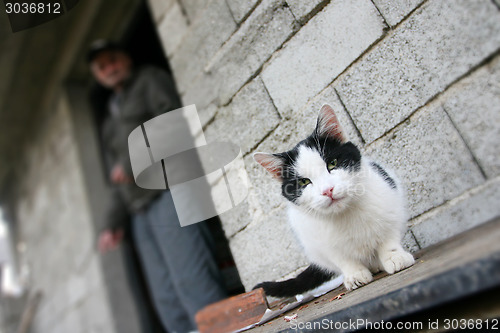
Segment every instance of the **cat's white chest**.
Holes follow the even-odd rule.
[[[308,258],[313,262],[321,266],[334,271],[338,271],[338,261],[347,258],[363,262],[370,267],[377,251],[376,250],[384,236],[391,229],[391,225],[365,223],[363,216],[359,215],[355,221],[340,217],[334,220],[328,220],[312,217],[295,207],[289,206],[289,217],[291,226],[302,245]]]
[[[306,255],[311,261],[324,267],[328,267],[336,271],[337,269],[332,258],[338,247],[342,246],[341,232],[332,224],[327,224],[320,220],[311,217],[294,207],[289,207],[289,218],[290,224],[305,251]]]

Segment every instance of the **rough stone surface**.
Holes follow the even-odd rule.
[[[469,77],[461,81],[449,91],[450,95],[444,103],[444,107],[450,117],[488,177],[494,177],[500,174],[500,57],[497,57],[493,62],[482,68]]]
[[[359,63],[351,68],[336,87],[341,97],[366,141],[371,142],[399,123],[434,96],[443,91],[446,87],[500,47],[500,13],[491,1],[428,1],[409,19],[396,29],[395,33],[383,41]]]
[[[262,65],[283,42],[291,35],[294,30],[295,21],[289,9],[285,7],[283,0],[264,0],[259,5],[233,36],[224,45],[206,68],[207,71],[213,72],[218,79],[217,82],[219,84],[218,95],[220,99],[220,103],[224,105],[228,103],[230,99],[238,90]]]
[[[198,108],[198,106],[197,105],[197,110],[200,120],[202,127],[204,127],[211,121],[213,117],[217,114],[218,110],[217,106],[215,104],[211,104],[206,107],[202,108]],[[186,104],[184,105],[189,105],[194,103],[189,103],[191,104]]]
[[[233,15],[236,22],[240,23],[243,19],[256,5],[259,1],[260,0],[251,0],[247,1],[237,0],[227,0],[227,3]]]
[[[161,19],[165,13],[170,7],[171,6],[176,3],[176,0],[148,0],[148,2],[154,21],[158,23]]]
[[[198,19],[199,15],[203,13],[206,8],[208,3],[213,0],[180,0],[180,2],[182,6],[188,17],[190,23],[193,23]],[[200,19],[204,20],[203,16],[201,16],[202,18]]]
[[[202,72],[186,89],[185,93],[181,97],[184,105],[196,104],[197,108],[202,109],[206,107],[212,103],[215,105],[220,105],[220,99],[218,96],[219,89],[221,82],[219,78],[215,73],[206,72]]]
[[[416,240],[416,239],[411,231],[412,230],[407,230],[407,231],[404,235],[402,241],[403,248],[412,253],[414,253],[419,250],[420,250],[420,247]]]
[[[279,116],[260,78],[256,78],[242,89],[235,97],[232,103],[226,107],[220,108],[216,117],[212,124],[207,127],[205,134],[208,141],[229,141],[239,145],[244,156],[252,149],[273,129],[277,126],[280,120]],[[238,126],[235,124],[245,124],[245,126]]]
[[[394,170],[401,182],[407,194],[410,216],[416,216],[451,199],[469,189],[481,184],[484,180],[467,147],[440,105],[434,104],[417,113],[382,139],[371,145],[366,149],[369,156]]]
[[[500,215],[500,183],[500,178],[497,177],[483,185],[465,193],[441,206],[436,208],[412,221],[414,225],[412,230],[419,243],[423,248],[460,233],[480,224],[484,223]]]
[[[95,235],[85,193],[81,167],[73,135],[68,108],[65,99],[61,99],[54,111],[43,124],[38,139],[32,144],[27,153],[27,165],[18,184],[19,196],[16,207],[16,222],[19,227],[19,237],[27,248],[18,259],[30,269],[30,287],[32,291],[41,291],[43,295],[34,320],[32,332],[84,332],[83,326],[88,331],[114,331],[114,325],[106,293],[94,294],[95,302],[100,304],[100,316],[91,316],[86,312],[89,308],[80,308],[90,293],[99,288],[105,289],[97,254],[94,249],[95,243]]]
[[[263,80],[279,111],[283,113],[289,113],[293,110],[300,110],[307,101],[323,89],[374,42],[382,35],[384,26],[383,21],[374,5],[369,0],[342,0],[332,2],[306,24],[284,47],[271,61],[262,74]]]
[[[230,247],[237,266],[243,284],[246,290],[250,290],[256,284],[263,281],[275,280],[295,270],[299,267],[307,264],[307,261],[303,254],[299,244],[289,227],[285,215],[285,208],[275,210],[267,211],[267,214],[254,223],[252,223],[243,230],[234,236],[230,241]]]
[[[193,23],[179,47],[170,60],[171,60],[171,66],[175,75],[177,86],[182,94],[190,84],[191,85],[200,74],[206,64],[222,45],[236,29],[236,25],[224,0],[212,0],[203,12],[203,17]]]
[[[163,41],[163,46],[167,55],[167,56],[171,56],[179,46],[182,40],[188,29],[187,21],[181,10],[181,6],[176,1],[168,10],[161,21],[158,28],[158,32],[162,41]]]
[[[372,0],[377,7],[385,19],[388,24],[392,27],[397,24],[413,10],[425,0]]]
[[[321,3],[325,1],[323,0],[311,0],[307,1],[299,0],[286,0],[290,8],[296,19],[300,20],[301,21],[315,8]]]

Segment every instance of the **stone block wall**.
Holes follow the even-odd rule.
[[[95,233],[88,204],[82,172],[82,165],[78,152],[67,99],[62,94],[55,104],[53,110],[39,126],[39,130],[25,152],[24,163],[18,168],[15,190],[10,198],[10,208],[15,216],[20,240],[25,250],[19,254],[20,266],[28,269],[27,290],[32,294],[39,291],[43,294],[36,312],[30,332],[51,332],[56,333],[79,332],[114,332],[115,328],[107,297],[106,287],[102,274],[99,256],[95,249]]]
[[[500,215],[500,26],[500,4],[491,0],[330,0],[299,1],[295,0],[148,0],[184,104],[196,104],[204,125],[208,140],[227,139],[241,146],[251,183],[249,196],[243,204],[221,216],[244,285],[248,289],[259,281],[289,276],[308,264],[286,223],[285,201],[280,195],[280,186],[253,161],[251,154],[256,151],[280,152],[289,149],[313,130],[319,106],[327,102],[334,107],[351,140],[368,154],[396,171],[406,189],[410,218],[404,244],[413,251],[428,246]]]

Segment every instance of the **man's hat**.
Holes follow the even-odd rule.
[[[127,52],[122,46],[115,42],[103,39],[99,39],[92,42],[87,53],[87,54],[86,58],[88,63],[90,63],[95,59],[98,54],[104,51],[121,51],[127,53]]]

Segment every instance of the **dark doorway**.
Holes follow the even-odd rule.
[[[125,47],[130,54],[136,66],[147,65],[153,65],[161,68],[171,73],[170,68],[159,39],[147,5],[143,2],[139,7],[119,43]],[[150,326],[146,331],[162,332],[161,326],[154,310],[136,252],[129,234],[128,245],[124,247],[125,268],[128,272],[130,283],[135,285],[135,290],[131,290],[135,296],[141,321],[148,321]],[[226,238],[218,217],[209,220],[207,224],[211,231],[215,242],[215,249],[217,261],[226,283],[226,288],[231,296],[245,291],[243,287]],[[102,110],[106,105],[110,92],[96,86],[93,92],[94,96],[93,107],[95,111],[99,109],[95,120],[98,126],[103,114]]]

